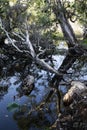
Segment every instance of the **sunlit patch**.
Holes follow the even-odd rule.
[[[10,6],[14,6],[14,4],[11,0],[9,3]]]
[[[10,0],[9,3],[10,6],[14,6],[16,4],[17,0]]]

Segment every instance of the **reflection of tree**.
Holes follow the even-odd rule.
[[[66,8],[64,8],[63,2],[60,0],[55,0],[54,4],[52,6],[52,11],[55,15],[56,21],[56,23],[59,23],[61,27],[64,37],[67,43],[68,47],[69,48],[65,58],[63,61],[62,65],[59,68],[55,69],[44,60],[46,59],[43,59],[43,56],[48,50],[46,45],[46,48],[41,49],[41,45],[39,44],[40,42],[40,38],[38,34],[38,45],[34,45],[32,42],[30,35],[33,32],[31,31],[30,30],[31,26],[29,26],[29,23],[28,18],[29,16],[24,19],[22,26],[20,28],[19,26],[15,28],[13,27],[12,29],[14,30],[10,30],[13,32],[11,32],[4,26],[2,18],[0,20],[0,25],[3,32],[8,39],[9,43],[10,44],[4,46],[11,49],[9,49],[10,54],[14,52],[14,56],[17,51],[18,55],[20,54],[20,57],[23,53],[25,55],[33,61],[35,65],[38,65],[44,69],[50,72],[55,74],[52,79],[51,82],[51,86],[53,91],[50,91],[49,96],[48,94],[48,99],[45,101],[49,101],[52,95],[55,94],[59,97],[57,99],[58,103],[57,105],[58,111],[57,115],[61,112],[60,105],[61,101],[60,103],[61,95],[59,89],[60,82],[61,82],[65,75],[66,75],[67,78],[67,72],[72,66],[76,61],[77,63],[76,59],[80,57],[85,53],[87,53],[87,49],[83,48],[84,47],[79,44],[79,40],[76,37],[74,32],[68,20],[69,17],[70,19],[70,20],[74,22],[71,16],[67,16]],[[16,9],[17,6],[14,6],[13,12],[15,14],[13,18],[14,21],[14,19],[17,20],[14,17],[17,17],[17,13],[14,9]],[[45,21],[46,20],[48,22],[47,16],[46,15],[45,20],[43,19],[43,23],[42,25],[46,24]],[[17,67],[20,65],[16,64],[16,68]],[[70,15],[74,15],[70,12],[69,10],[70,14]],[[36,51],[37,49],[38,47],[38,51]],[[18,16],[20,13],[19,11],[19,13]],[[32,26],[34,27],[33,24]],[[17,9],[19,9],[18,7]],[[75,13],[74,11],[73,13]],[[19,20],[21,20],[20,18]],[[51,30],[50,28],[49,30]],[[40,6],[40,3],[39,4]],[[25,9],[26,11],[26,8]],[[42,11],[43,13],[43,10]],[[40,16],[39,17],[40,19]],[[45,40],[45,37],[44,38]],[[25,119],[26,121],[26,118]]]
[[[21,130],[36,129],[41,129],[39,130],[47,128],[54,123],[55,120],[57,116],[56,117],[56,113],[52,112],[52,110],[50,109],[46,109],[48,108],[44,105],[46,104],[43,104],[38,107],[30,111],[28,109],[28,113],[25,108],[25,110],[23,109],[23,105],[21,109],[20,107],[20,110],[14,113],[14,118],[17,122],[18,125]],[[28,107],[27,105],[26,107]]]
[[[4,95],[8,93],[9,82],[4,80],[3,80],[1,81],[0,82],[0,100],[2,100],[4,96]]]
[[[0,87],[0,100],[2,100],[4,96],[4,95],[8,93],[8,88],[4,87],[6,88]]]
[[[19,98],[20,97],[24,95],[28,95],[27,96],[31,93],[35,86],[34,83],[35,81],[33,76],[32,75],[28,75],[23,79],[22,83],[18,89],[19,94]]]

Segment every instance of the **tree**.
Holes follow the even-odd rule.
[[[75,34],[69,22],[69,18],[72,22],[74,22],[78,19],[81,20],[79,16],[81,13],[75,5],[75,3],[72,4],[67,1],[58,0],[52,1],[54,0],[50,1],[39,0],[37,1],[32,1],[28,2],[26,6],[24,6],[18,3],[16,4],[8,10],[9,14],[12,13],[12,12],[9,12],[13,10],[13,13],[10,17],[11,29],[10,31],[6,29],[4,25],[3,26],[3,22],[2,18],[0,19],[1,29],[6,37],[8,38],[10,44],[9,45],[10,47],[14,47],[15,48],[17,52],[27,54],[35,63],[40,65],[42,68],[55,74],[53,78],[52,79],[51,83],[55,91],[53,89],[53,93],[56,91],[58,98],[58,112],[60,112],[60,99],[61,97],[58,87],[60,83],[60,82],[63,78],[64,74],[66,74],[68,70],[76,60],[79,57],[85,53],[86,55],[87,53],[87,49],[83,47],[83,46],[79,44],[79,40],[77,39]],[[47,48],[44,49],[39,51],[39,50],[41,46],[40,44],[41,40],[44,40],[46,35],[49,31],[50,32],[50,36],[53,41],[52,37],[53,31],[56,32],[55,27],[57,28],[57,24],[60,24],[63,34],[68,46],[68,52],[62,64],[58,70],[56,70],[51,66],[47,64],[44,60],[40,58],[41,54],[43,57],[43,55],[47,50]],[[34,45],[32,41],[34,40],[35,40],[35,35],[37,38],[36,44]],[[16,21],[20,23],[20,20],[23,22],[22,23],[21,25],[13,22]],[[22,13],[21,17],[21,18],[19,18],[18,18],[20,13]],[[36,47],[38,47],[38,51],[37,52],[35,51]],[[17,4],[19,4],[20,9],[15,7],[19,6]],[[54,30],[51,30],[51,27],[54,27]],[[23,21],[20,19],[23,17],[24,18]],[[78,2],[77,1],[77,5],[80,6]],[[23,13],[21,10],[21,6],[23,10]],[[32,36],[34,36],[34,39],[32,40]],[[48,96],[47,100],[50,98],[49,95]],[[68,8],[69,9],[71,10],[69,12]],[[15,14],[17,14],[14,16],[12,15]],[[70,9],[70,6],[71,7],[73,8]],[[27,12],[30,11],[31,9],[31,12]],[[72,18],[77,17],[74,19]],[[55,24],[55,26],[52,25]],[[38,31],[36,30],[37,28],[38,30]],[[22,43],[22,48],[21,46]],[[32,6],[33,4],[33,8]],[[18,11],[19,9],[19,13]],[[39,35],[38,33],[39,31]]]

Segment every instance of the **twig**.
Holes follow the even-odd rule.
[[[8,33],[3,26],[1,18],[0,17],[1,28],[6,34],[6,35],[11,43],[18,51],[22,53],[23,51],[18,48],[14,43],[14,42],[10,37]]]
[[[25,40],[24,38],[20,36],[21,35],[15,32],[11,32],[16,36],[19,37],[22,41],[26,41]]]
[[[45,50],[40,50],[41,52],[37,54],[37,58],[38,57],[46,52],[47,49],[43,49]]]
[[[62,75],[64,74],[60,73],[49,65],[42,59],[38,58],[38,54],[37,56],[36,54],[33,47],[31,42],[29,38],[28,26],[26,23],[26,42],[25,42],[28,47],[28,50],[22,50],[15,45],[13,40],[10,38],[9,34],[3,26],[2,21],[0,18],[1,28],[6,34],[6,35],[14,48],[16,48],[17,51],[23,53],[24,52],[29,54],[30,56],[31,54],[31,57],[35,62],[41,66],[43,67],[41,68],[45,68],[43,69],[50,71],[51,73],[55,73],[57,75]],[[40,54],[39,53],[39,55],[40,55]]]

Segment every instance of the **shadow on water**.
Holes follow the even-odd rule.
[[[50,74],[50,73],[43,70],[37,68],[34,64],[30,64],[29,67],[27,64],[25,75],[26,75],[28,71],[28,74],[35,76],[35,82],[34,84],[35,86],[33,90],[29,95],[21,94],[20,93],[21,84],[23,80],[24,76],[22,72],[21,74],[20,71],[15,71],[10,75],[6,75],[0,79],[0,130],[7,130],[7,128],[10,130],[49,130],[49,127],[54,123],[57,118],[56,98],[57,98],[55,94],[53,95],[49,101],[50,102],[45,103],[44,101],[46,98],[51,88],[49,86],[49,82],[53,76],[53,74]],[[87,81],[87,58],[81,57],[81,58],[76,60],[76,61],[64,76],[62,81],[61,82],[59,87],[62,94],[66,93],[67,90],[71,81],[74,80],[76,80]],[[61,51],[61,55],[59,54],[56,55],[56,54],[52,56],[53,60],[54,67],[58,69],[62,63],[63,60],[65,56],[64,54],[67,52],[62,53]],[[16,63],[16,68],[19,67],[21,65],[17,64]],[[50,63],[52,62],[48,61],[49,64],[52,64]],[[62,112],[63,110],[65,108],[62,108]],[[61,47],[62,46],[58,47],[61,48]],[[57,48],[56,51],[58,51]]]

